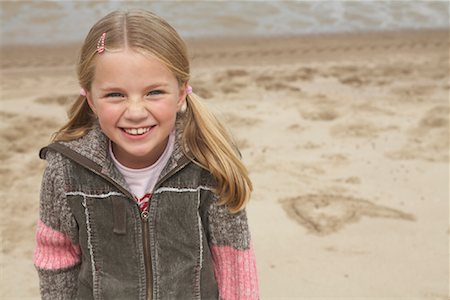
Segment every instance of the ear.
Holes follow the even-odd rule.
[[[87,102],[89,106],[94,113],[96,116],[97,114],[94,102],[93,103],[92,94],[90,92],[86,92],[86,96]]]
[[[187,82],[180,87],[179,96],[179,98],[177,102],[177,109],[179,112],[183,112],[183,108],[186,109],[186,104],[187,90]]]

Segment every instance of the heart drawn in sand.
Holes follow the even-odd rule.
[[[326,235],[336,232],[342,228],[347,224],[359,221],[362,216],[373,217],[391,218],[412,221],[416,220],[414,216],[395,209],[374,204],[369,201],[340,195],[322,194],[311,194],[285,199],[280,201],[284,209],[291,218],[308,229],[312,233],[320,235]]]

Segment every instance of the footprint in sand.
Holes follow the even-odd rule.
[[[380,129],[374,125],[370,123],[364,122],[355,122],[348,124],[339,124],[331,128],[331,133],[334,137],[345,138],[374,138],[378,136]]]
[[[308,229],[311,233],[319,235],[327,235],[338,231],[343,228],[346,224],[358,222],[362,216],[371,217],[388,218],[412,221],[416,220],[414,216],[395,209],[383,206],[377,205],[366,200],[338,195],[326,194],[312,194],[285,199],[280,201],[288,216],[300,224]]]
[[[357,104],[353,104],[349,107],[354,113],[359,114],[369,114],[372,116],[376,114],[387,116],[395,116],[396,112],[392,110],[379,106],[375,105],[374,104],[369,102],[364,102],[366,103]]]
[[[299,111],[303,119],[313,121],[332,121],[338,118],[339,118],[339,114],[335,109],[331,108],[327,108],[323,107],[324,108],[314,108],[313,110],[309,110],[301,109]]]
[[[230,69],[228,70],[222,71],[215,74],[213,78],[213,82],[215,82],[216,88],[219,88],[223,93],[228,94],[238,93],[248,86],[247,79],[246,79],[249,74],[246,70],[240,69]]]
[[[268,91],[284,91],[297,92],[301,92],[301,88],[297,86],[289,84],[287,84],[277,76],[267,75],[261,75],[254,78],[254,80],[257,85],[263,88]]]
[[[222,119],[226,122],[227,126],[233,127],[236,128],[246,128],[255,126],[261,123],[263,121],[262,120],[258,118],[246,117],[245,118],[233,113],[225,113],[222,115]]]
[[[0,111],[0,119],[2,122],[6,121],[10,121],[19,115],[12,113],[8,112]]]
[[[37,98],[37,99],[33,101],[40,104],[56,104],[61,106],[68,107],[73,104],[76,99],[77,99],[78,95],[74,94],[69,94],[67,95],[56,96],[50,97],[43,97]]]
[[[300,151],[305,149],[308,150],[321,149],[319,148],[323,147],[323,144],[318,144],[311,141],[307,141],[306,143],[296,145],[295,148],[296,150]]]
[[[386,153],[386,157],[396,160],[421,159],[426,161],[441,162],[449,162],[449,148],[450,144],[449,129],[449,119],[450,109],[448,106],[438,105],[426,112],[422,118],[418,122],[415,128],[409,130],[408,136],[408,140],[400,150]]]
[[[327,73],[323,74],[324,77],[334,77],[340,82],[345,85],[349,85],[354,87],[358,87],[363,85],[367,85],[370,81],[368,76],[366,76],[368,72],[367,68],[354,66],[347,66],[335,66],[330,68]]]
[[[230,82],[227,84],[223,84],[225,85],[220,86],[220,90],[225,94],[233,94],[233,93],[237,94],[238,93],[248,85],[242,82]]]
[[[300,124],[296,123],[290,125],[286,128],[290,131],[297,132],[301,132],[305,130],[306,128],[301,126]]]
[[[326,160],[327,164],[336,165],[336,166],[348,164],[350,162],[350,158],[347,155],[339,153],[324,153],[326,154],[322,154],[321,157],[322,158]]]
[[[232,80],[241,77],[245,77],[249,75],[249,74],[246,70],[242,69],[229,69],[222,72],[218,72],[214,77],[213,81],[217,83],[227,82],[230,80]]]
[[[436,86],[430,84],[428,85],[422,84],[411,86],[411,84],[405,84],[403,85],[398,85],[391,88],[390,93],[396,96],[397,101],[411,102],[412,101],[427,101],[430,97],[436,90]]]
[[[282,82],[296,83],[298,84],[302,82],[309,82],[313,80],[318,73],[318,70],[314,68],[306,67],[301,67],[294,71],[290,72],[278,72],[272,73],[273,77],[262,75],[258,77],[259,79],[263,81],[267,79],[268,77],[273,78],[279,79],[281,83]]]
[[[418,130],[431,130],[435,128],[448,128],[449,124],[449,118],[450,108],[447,106],[436,106],[428,111],[420,121]]]

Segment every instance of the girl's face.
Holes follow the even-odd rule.
[[[165,65],[155,58],[149,55],[145,56],[129,49],[117,52],[104,52],[98,55],[94,79],[91,86],[91,90],[87,94],[88,103],[97,116],[102,130],[112,142],[113,151],[115,156],[120,163],[131,168],[143,168],[151,165],[156,162],[166,147],[169,135],[175,125],[177,110],[178,112],[186,99],[186,86],[180,87],[175,76]]]

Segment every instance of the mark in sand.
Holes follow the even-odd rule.
[[[346,224],[358,222],[362,216],[371,217],[388,218],[415,221],[415,216],[389,207],[377,205],[367,200],[339,195],[327,194],[311,194],[285,199],[280,201],[288,216],[308,229],[311,233],[322,236],[336,232],[343,228]]]

